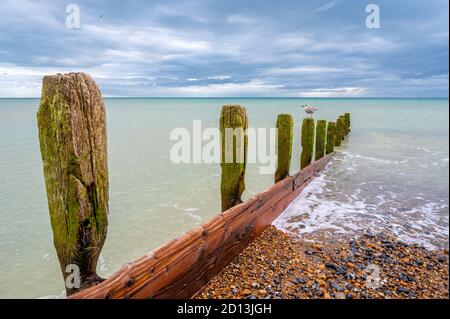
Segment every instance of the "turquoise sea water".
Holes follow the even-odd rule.
[[[309,103],[320,108],[313,117],[332,121],[341,113],[352,112],[352,131],[323,176],[311,184],[300,197],[276,222],[277,226],[297,234],[307,234],[325,230],[333,234],[351,234],[355,232],[386,230],[398,235],[401,239],[422,244],[431,248],[448,247],[449,185],[449,99],[312,99],[222,98],[178,99],[106,99],[110,182],[110,217],[108,235],[99,266],[100,275],[109,276],[122,265],[161,245],[209,219],[220,211],[219,185],[220,181],[220,168],[218,164],[173,164],[169,158],[170,148],[175,142],[169,139],[171,130],[179,126],[192,130],[193,120],[202,120],[202,127],[217,127],[221,106],[228,103],[241,104],[247,108],[250,127],[274,127],[278,113],[291,113],[295,119],[294,148],[291,172],[298,171],[300,151],[300,123],[304,115],[299,105]],[[64,287],[52,241],[37,134],[36,117],[39,99],[0,99],[0,298],[29,298],[63,296]],[[258,164],[250,164],[247,169],[245,199],[273,184],[273,175],[259,175]]]

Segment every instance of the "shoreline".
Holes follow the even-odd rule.
[[[449,298],[448,269],[449,261],[448,250],[432,251],[414,244],[407,244],[394,237],[386,235],[363,235],[352,239],[334,240],[326,239],[314,242],[307,242],[278,229],[274,226],[270,226],[202,289],[194,298],[199,299],[234,299],[238,298],[257,299],[388,299],[410,299]]]

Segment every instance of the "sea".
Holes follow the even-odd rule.
[[[175,163],[169,155],[176,141],[170,138],[174,130],[181,128],[192,133],[194,121],[200,121],[202,129],[218,127],[221,108],[223,104],[238,104],[247,108],[249,127],[274,129],[278,113],[290,113],[295,118],[291,174],[299,170],[301,122],[305,115],[300,105],[309,104],[317,107],[314,118],[332,121],[345,112],[351,113],[351,132],[321,176],[313,181],[273,224],[301,239],[321,232],[336,237],[369,233],[388,232],[409,243],[416,243],[431,249],[448,249],[449,241],[449,99],[307,98],[105,98],[107,121],[110,198],[108,235],[99,261],[98,271],[101,276],[110,276],[122,266],[211,218],[220,212],[220,165],[216,163]],[[36,115],[40,99],[0,99],[0,298],[64,298],[64,284],[53,244],[39,145]],[[261,162],[248,164],[245,178],[246,186],[242,199],[247,199],[273,184],[273,174],[261,174]]]

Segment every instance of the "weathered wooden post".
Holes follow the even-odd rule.
[[[245,108],[238,105],[224,105],[222,109],[220,118],[221,146],[221,200],[222,212],[242,202],[241,196],[245,188],[245,180],[244,182],[247,156],[247,147],[248,139],[246,133],[248,126],[248,120]]]
[[[315,160],[318,160],[323,157],[325,152],[326,138],[326,128],[327,122],[324,120],[318,120],[317,123],[316,129],[315,156]]]
[[[330,154],[334,152],[335,140],[335,123],[330,121],[329,123],[328,121],[327,132],[326,153],[326,154]]]
[[[302,148],[301,159],[301,170],[307,166],[311,163],[314,147],[314,120],[311,118],[304,118],[302,125],[302,129],[301,144]]]
[[[343,140],[348,134],[348,129],[346,120],[344,115],[340,115],[339,117],[342,121],[343,130],[341,131],[343,131],[342,138]]]
[[[335,146],[340,146],[343,138],[343,122],[342,118],[339,117],[336,122],[335,142]]]
[[[278,116],[276,125],[278,134],[278,151],[277,168],[275,174],[275,183],[283,179],[289,175],[289,171],[291,162],[292,150],[293,128],[293,117],[289,114],[279,114]]]
[[[96,84],[88,75],[81,73],[68,73],[44,77],[39,111],[37,115],[41,154],[43,162],[48,204],[55,246],[66,286],[67,296],[103,280],[96,273],[97,262],[107,234],[108,192],[107,144],[105,110],[101,94]]]
[[[344,116],[345,116],[346,124],[348,128],[348,132],[351,132],[351,124],[350,113],[345,113]]]

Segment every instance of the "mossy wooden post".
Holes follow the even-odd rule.
[[[293,128],[293,117],[289,114],[278,114],[277,121],[276,125],[278,134],[278,149],[277,168],[275,174],[275,183],[282,180],[289,175],[289,171],[291,162],[292,150]]]
[[[348,129],[346,120],[344,115],[340,115],[339,117],[342,121],[342,127],[343,125],[342,134],[342,139],[344,139],[348,134]]]
[[[325,152],[326,138],[326,128],[327,122],[324,120],[318,120],[317,123],[316,129],[315,156],[315,160],[318,160],[323,157]]]
[[[327,126],[327,130],[326,147],[326,154],[330,154],[334,152],[335,140],[335,123],[330,121]]]
[[[96,273],[97,262],[107,234],[108,192],[107,144],[105,110],[101,94],[96,84],[88,75],[81,73],[70,73],[44,77],[39,110],[37,116],[41,154],[43,162],[45,182],[54,243],[66,286],[67,296],[103,280]]]
[[[341,146],[341,144],[343,136],[343,122],[342,118],[338,118],[336,122],[335,142],[335,146]]]
[[[301,169],[305,168],[311,163],[313,154],[314,146],[314,120],[311,118],[304,118],[302,125],[302,129],[301,144],[302,148],[301,157]]]
[[[345,113],[344,115],[346,122],[348,133],[351,132],[351,124],[350,113]]]
[[[245,108],[238,105],[225,105],[222,109],[220,118],[221,146],[222,151],[221,156],[221,202],[222,212],[242,202],[241,196],[245,188],[245,181],[244,181],[247,157],[247,147],[248,139],[246,133],[248,126],[248,120]]]

